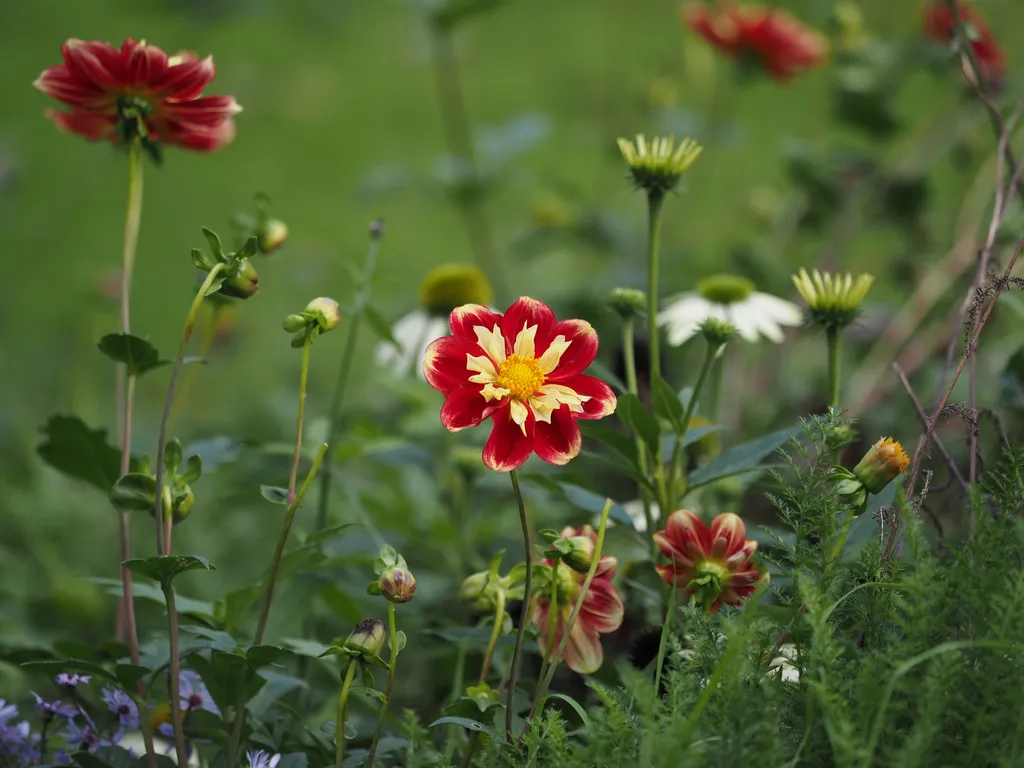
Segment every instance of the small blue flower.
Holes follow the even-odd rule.
[[[220,716],[220,711],[198,673],[191,670],[182,670],[179,676],[180,703],[181,709],[189,711],[203,709]]]
[[[6,707],[0,706],[0,746],[0,754],[8,755],[23,756],[30,753],[32,749],[33,739],[30,733],[30,727],[28,721],[23,721],[17,724],[8,725],[6,721],[12,716],[10,710],[16,711],[15,707],[10,705]]]
[[[73,688],[80,684],[87,684],[91,679],[91,675],[83,675],[76,673],[60,673],[55,677],[56,682],[59,686]]]
[[[7,721],[16,716],[17,716],[18,712],[17,706],[12,704],[7,704],[4,699],[0,698],[0,731],[7,723]]]
[[[48,702],[32,690],[31,692],[36,700],[36,710],[44,713],[52,717],[56,717],[73,718],[79,714],[79,710],[76,704],[72,703],[66,704],[59,700]]]
[[[133,700],[124,691],[108,685],[102,690],[102,700],[111,712],[117,715],[122,730],[137,730],[140,724],[138,708]]]
[[[68,720],[67,729],[63,733],[68,749],[84,750],[88,751],[97,749],[97,748],[111,745],[110,741],[102,738],[89,726],[81,727],[72,720]]]
[[[280,761],[282,755],[278,754],[272,755],[263,750],[246,750],[246,758],[248,762],[248,768],[275,768]]]

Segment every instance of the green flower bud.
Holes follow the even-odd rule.
[[[909,463],[909,459],[900,443],[888,437],[884,437],[877,441],[852,471],[853,475],[862,482],[868,493],[877,494],[883,489],[894,479],[905,471]]]
[[[837,467],[834,471],[834,477],[840,502],[852,510],[855,516],[862,514],[867,504],[868,491],[860,480],[850,471],[842,467]]]
[[[178,490],[173,497],[173,502],[171,506],[173,521],[176,524],[182,522],[189,516],[195,501],[194,493],[189,485],[185,485],[183,490]]]
[[[429,314],[446,318],[457,307],[469,304],[478,304],[487,305],[492,299],[492,289],[484,274],[475,266],[456,264],[446,264],[433,269],[426,277],[420,289],[420,304]]]
[[[284,330],[290,333],[294,333],[302,330],[307,327],[308,322],[307,318],[301,314],[291,314],[286,317],[282,323],[282,326]]]
[[[266,255],[271,254],[283,245],[288,237],[289,231],[287,225],[282,221],[278,219],[268,219],[260,224],[257,231],[257,242],[260,252]]]
[[[582,574],[589,570],[593,561],[595,546],[594,542],[589,536],[573,536],[564,541],[570,547],[568,551],[563,553],[562,558],[565,563],[574,570]]]
[[[416,590],[416,583],[415,578],[409,570],[398,567],[392,567],[384,571],[380,576],[379,583],[380,592],[392,603],[403,603],[411,600]]]
[[[334,328],[339,324],[341,317],[341,313],[338,303],[332,299],[325,297],[319,297],[308,303],[304,311],[314,318],[319,327],[321,332],[326,332]]]
[[[473,574],[465,579],[459,590],[459,598],[471,603],[475,610],[489,612],[494,610],[501,585],[491,577],[490,572],[484,571]]]
[[[247,258],[241,258],[231,271],[232,273],[226,278],[221,287],[221,292],[227,296],[242,299],[247,299],[257,294],[259,287],[258,273]]]
[[[386,635],[384,623],[378,619],[367,618],[357,624],[355,629],[345,641],[343,647],[352,655],[360,658],[365,661],[379,656],[384,646]]]
[[[620,287],[612,290],[608,299],[610,305],[621,317],[626,318],[642,315],[646,311],[647,303],[647,296],[642,290]]]
[[[705,338],[708,344],[713,347],[721,347],[736,336],[737,332],[735,328],[731,323],[714,318],[707,318],[700,326],[700,332]]]

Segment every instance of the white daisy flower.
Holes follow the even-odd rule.
[[[448,317],[454,308],[468,304],[488,304],[491,299],[491,287],[481,271],[473,266],[453,264],[437,267],[428,274],[420,290],[420,308],[402,317],[392,327],[392,335],[397,343],[383,342],[378,345],[375,352],[376,365],[390,369],[398,378],[408,376],[414,369],[423,380],[423,361],[427,346],[433,341],[450,333]]]
[[[752,282],[737,276],[723,274],[710,276],[699,282],[696,291],[681,294],[669,299],[658,317],[658,323],[666,328],[667,340],[670,345],[679,346],[697,334],[700,324],[711,318],[731,323],[743,339],[754,343],[762,336],[777,344],[784,340],[782,326],[799,326],[802,322],[802,312],[797,305],[774,296],[756,291]]]

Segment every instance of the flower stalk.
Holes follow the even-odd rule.
[[[184,330],[172,371],[160,425],[157,450],[155,486],[157,490],[156,495],[155,516],[157,552],[167,557],[171,551],[171,539],[173,527],[173,515],[164,513],[164,495],[162,491],[165,471],[164,459],[165,455],[169,420],[175,397],[176,388],[191,335],[201,306],[208,292],[220,273],[224,268],[224,264],[217,264],[210,270],[195,297],[186,318]]]
[[[385,699],[382,703],[372,741],[368,751],[367,760],[367,768],[373,767],[377,747],[382,734],[384,724],[392,698],[397,662],[399,651],[396,627],[396,614],[395,603],[388,599],[388,619],[390,654],[389,668],[385,692]]]
[[[682,462],[682,451],[686,433],[692,420],[700,396],[717,359],[724,348],[724,344],[714,344],[711,340],[707,340],[703,362],[682,418],[680,434],[676,441],[669,467],[668,498],[668,505],[664,507],[667,511],[675,507],[676,488],[676,481],[683,475]],[[653,530],[651,534],[653,543]]]
[[[634,316],[630,314],[623,317],[623,352],[627,389],[632,395],[639,396],[635,354],[635,343]],[[652,557],[656,555],[657,550],[653,539],[654,523],[650,495],[645,488],[640,488],[646,529],[650,542]],[[640,471],[645,477],[647,473],[647,463],[646,446],[642,438],[637,434],[635,441],[637,452],[637,463]]]
[[[173,585],[168,581],[163,584],[163,588],[168,614],[170,665],[169,669],[170,679],[169,683],[170,693],[171,717],[178,766],[187,766],[189,761],[183,730],[183,720],[181,713],[179,641],[178,622]]]
[[[344,717],[351,686],[354,679],[358,664],[353,658],[349,663],[345,673],[337,705],[336,722],[336,732],[335,737],[336,743],[335,762],[336,768],[342,768],[343,764],[345,742],[344,729],[345,721]]]
[[[523,600],[514,651],[510,666],[506,710],[506,739],[512,743],[513,705],[520,659],[530,615],[532,595],[533,575],[533,541],[532,532],[516,471],[511,469],[510,476],[518,507],[523,537],[525,561],[525,579]]]
[[[485,683],[492,661],[493,656],[504,620],[506,598],[504,589],[496,591],[494,621],[486,652],[484,657],[478,682],[481,684]]]
[[[217,335],[217,330],[223,310],[222,304],[215,304],[208,315],[201,343],[197,356],[203,360],[207,359]],[[172,428],[186,401],[187,402],[199,368],[192,366],[183,379],[180,391],[171,412],[169,424]]]
[[[829,403],[831,407],[838,409],[840,389],[840,356],[841,350],[840,329],[833,326],[826,329],[826,335],[828,355],[829,377]]]
[[[658,326],[659,296],[659,273],[661,213],[665,196],[664,192],[652,189],[648,193],[648,296],[648,337],[650,364],[650,379],[652,383],[661,373],[660,343]]]

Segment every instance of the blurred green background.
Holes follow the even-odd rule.
[[[93,349],[98,337],[117,330],[116,304],[102,297],[101,285],[119,263],[126,176],[125,158],[106,146],[60,134],[42,115],[52,103],[30,85],[41,70],[60,61],[59,44],[68,37],[112,41],[132,35],[164,48],[214,54],[218,72],[208,94],[234,94],[243,108],[235,142],[211,156],[168,150],[163,168],[148,166],[133,299],[133,330],[171,356],[195,285],[189,250],[202,245],[201,226],[229,233],[228,219],[263,191],[292,232],[283,251],[259,262],[260,295],[239,308],[236,327],[201,372],[177,431],[184,442],[225,434],[283,446],[291,440],[299,355],[289,347],[279,321],[318,294],[351,300],[351,272],[365,257],[368,221],[380,215],[387,224],[373,287],[373,304],[392,320],[416,307],[418,285],[431,266],[474,259],[459,215],[437,172],[446,153],[422,8],[396,0],[38,0],[0,3],[0,40],[5,74],[0,83],[0,292],[3,477],[0,495],[0,641],[34,642],[76,627],[102,638],[114,604],[87,576],[114,576],[115,521],[105,499],[46,470],[34,453],[40,424],[54,411],[75,411],[92,425],[113,428],[113,367]],[[645,213],[642,196],[631,190],[613,140],[638,132],[693,135],[707,145],[679,197],[668,203],[663,242],[663,295],[689,289],[707,273],[731,270],[751,276],[761,289],[795,299],[789,275],[798,266],[829,266],[877,274],[865,320],[848,345],[850,374],[929,270],[946,262],[956,237],[975,248],[990,205],[995,141],[978,105],[970,103],[953,65],[907,68],[895,74],[891,108],[901,127],[886,138],[839,121],[833,108],[837,62],[783,84],[764,79],[737,81],[732,64],[683,29],[676,0],[520,0],[481,15],[456,30],[457,56],[469,116],[500,164],[484,206],[512,291],[584,313],[603,330],[604,363],[614,367],[615,324],[598,303],[611,287],[644,281]],[[194,516],[182,529],[180,550],[206,554],[223,569],[194,590],[214,594],[251,580],[268,559],[279,525],[277,513],[228,471],[203,477]],[[824,344],[802,331],[788,346],[738,348],[731,364],[729,442],[821,406]],[[794,223],[825,196],[792,168],[796,156],[835,179],[836,164],[821,155],[849,149],[874,160],[890,191],[907,181],[909,215],[868,183],[822,227]],[[373,332],[364,328],[348,402],[363,435],[372,433],[372,417],[418,397],[429,404],[423,422],[438,431],[433,393],[397,394],[372,363]],[[913,58],[921,45],[919,3],[863,0],[863,30],[892,56]],[[427,534],[439,511],[416,506],[429,479],[402,473],[405,494],[366,512],[387,538]],[[999,376],[1023,338],[1009,313],[995,324],[982,366],[982,403],[1000,406]],[[345,335],[337,332],[316,343],[308,412],[314,433],[326,410]],[[134,450],[152,454],[167,377],[156,372],[140,383]],[[866,414],[865,433],[898,433],[912,447],[918,427],[898,390]],[[978,2],[1010,57],[1024,42],[1024,9],[1017,0]],[[970,259],[940,280],[932,320],[947,317],[970,281]],[[839,40],[834,4],[823,0],[776,2]],[[924,345],[915,380],[930,401],[938,368],[933,347]],[[671,353],[681,386],[691,380],[693,350]],[[263,458],[259,483],[281,481],[286,460]],[[451,542],[442,538],[422,552],[443,557]],[[138,541],[148,547],[150,526],[139,524]],[[358,496],[359,470],[347,490]],[[1011,70],[1005,99],[1015,93]]]

